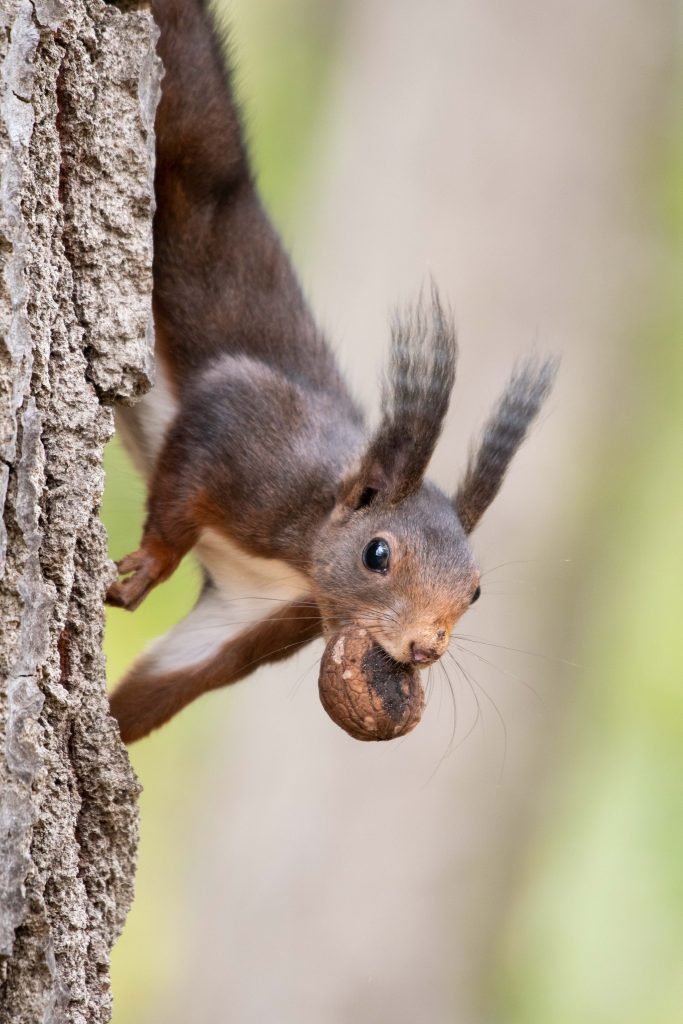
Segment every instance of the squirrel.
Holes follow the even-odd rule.
[[[455,377],[457,346],[453,318],[435,290],[392,324],[390,361],[381,396],[381,420],[370,432],[306,303],[294,271],[258,196],[224,54],[225,42],[204,0],[151,0],[159,31],[158,51],[165,69],[157,114],[153,277],[156,383],[139,404],[117,412],[117,426],[148,486],[147,513],[140,548],[117,563],[119,575],[107,592],[108,604],[132,610],[193,550],[203,570],[203,588],[194,609],[137,661],[111,695],[110,706],[126,744],[145,736],[201,694],[245,677],[259,666],[287,657],[315,638],[350,625],[364,627],[391,659],[425,668],[445,653],[453,626],[480,594],[480,573],[468,538],[501,486],[508,467],[552,386],[555,361],[530,359],[516,368],[486,425],[455,494],[451,498],[424,477],[441,431]],[[258,606],[245,612],[245,594]]]

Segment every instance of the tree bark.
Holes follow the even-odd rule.
[[[0,45],[2,49],[0,243],[0,679],[0,1022],[101,1022],[111,1017],[109,955],[132,900],[136,849],[138,785],[107,707],[102,643],[104,589],[112,574],[98,514],[103,482],[102,452],[113,428],[111,403],[132,400],[149,386],[151,370],[151,217],[153,209],[153,121],[159,78],[153,21],[145,11],[124,12],[97,0],[0,0]]]

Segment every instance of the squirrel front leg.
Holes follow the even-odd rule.
[[[209,654],[193,663],[174,668],[175,658],[186,662],[191,653],[192,638],[201,638],[207,632],[221,625],[215,614],[221,610],[220,595],[208,586],[191,613],[134,665],[132,669],[110,696],[110,708],[119,725],[122,740],[127,744],[143,737],[166,722],[190,702],[205,692],[238,681],[261,665],[287,658],[321,633],[321,619],[315,602],[305,598],[289,602],[277,612],[242,630]]]
[[[161,451],[149,485],[146,518],[141,541],[138,549],[117,562],[118,574],[123,577],[110,585],[106,597],[107,604],[132,611],[140,605],[151,589],[171,576],[184,556],[194,547],[203,528],[211,524],[204,485],[197,470],[197,453],[187,442],[186,416],[181,410]]]

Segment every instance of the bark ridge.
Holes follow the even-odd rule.
[[[137,833],[137,783],[107,706],[102,648],[104,589],[112,574],[99,512],[103,482],[102,449],[113,431],[112,402],[130,402],[150,386],[152,367],[151,287],[154,120],[161,71],[154,50],[156,31],[148,11],[123,11],[97,0],[0,0],[0,457],[0,1023],[97,1022],[110,1020],[109,954],[132,901]]]

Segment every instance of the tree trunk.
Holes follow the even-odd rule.
[[[151,359],[151,244],[153,124],[159,76],[154,48],[155,30],[148,12],[124,12],[95,0],[0,0],[2,67],[0,233],[1,289],[0,404],[0,729],[3,745],[0,760],[0,1024],[44,1021],[99,1022],[111,1019],[109,956],[132,900],[137,834],[137,783],[107,707],[102,643],[104,589],[112,574],[98,513],[103,484],[102,449],[112,432],[111,402],[131,400],[149,386]]]

